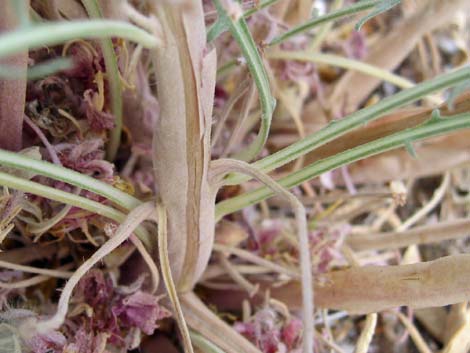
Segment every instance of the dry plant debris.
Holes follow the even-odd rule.
[[[465,0],[113,0],[2,0],[0,8],[0,353],[229,352],[237,353],[416,352],[466,353],[470,348],[470,76],[470,3]]]

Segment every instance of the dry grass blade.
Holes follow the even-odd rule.
[[[313,300],[313,281],[311,257],[309,247],[307,226],[305,209],[301,202],[292,194],[286,189],[278,184],[266,174],[260,171],[246,162],[230,159],[220,159],[211,163],[211,179],[213,184],[223,183],[223,177],[232,172],[237,172],[248,175],[260,181],[274,191],[274,192],[288,201],[294,210],[298,232],[301,274],[302,296],[303,322],[303,353],[311,353],[314,349],[313,342],[314,332],[313,319],[314,315]]]
[[[157,202],[156,213],[156,220],[158,223],[158,244],[159,256],[162,274],[166,289],[174,310],[174,312],[182,337],[185,353],[193,353],[194,351],[192,345],[188,328],[183,314],[178,296],[171,272],[170,261],[168,255],[168,251],[167,242],[168,238],[167,229],[167,217],[165,207],[159,202]]]

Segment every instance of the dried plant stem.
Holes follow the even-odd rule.
[[[468,235],[470,227],[470,219],[458,219],[450,221],[415,228],[402,232],[395,232],[359,235],[354,235],[347,238],[347,244],[356,251],[375,250],[396,249],[416,244],[424,244],[438,242],[450,239],[454,239],[464,237]]]
[[[89,258],[76,270],[67,282],[62,292],[58,303],[57,312],[50,319],[40,322],[37,327],[38,331],[45,333],[51,330],[58,329],[63,323],[66,317],[73,290],[80,280],[90,269],[107,255],[129,238],[136,228],[154,212],[155,208],[153,201],[141,205],[132,210],[117,230],[115,235],[105,243]]]
[[[16,289],[25,288],[39,284],[46,281],[50,279],[50,276],[43,275],[39,275],[27,279],[10,283],[0,282],[0,288],[2,289],[6,289],[11,290]]]
[[[11,290],[15,289],[26,288],[37,285],[38,284],[44,282],[48,280],[52,277],[57,277],[43,274],[41,275],[35,276],[27,279],[14,282],[4,283],[6,282],[0,282],[0,288],[5,289]],[[70,263],[68,264],[60,267],[58,270],[64,271],[68,269],[73,268],[74,264]],[[71,274],[72,276],[72,273],[70,273],[69,278]]]
[[[221,253],[218,257],[222,267],[224,268],[226,272],[232,279],[235,282],[242,288],[246,290],[248,294],[252,297],[255,295],[259,288],[259,286],[255,285],[250,282],[237,270],[235,266],[232,265],[225,254]]]
[[[16,264],[0,260],[0,267],[5,268],[12,270],[43,275],[51,277],[62,278],[66,278],[66,279],[71,277],[73,273],[72,272],[57,270],[46,269],[28,266]]]
[[[278,184],[266,174],[245,162],[231,159],[220,159],[211,163],[211,179],[213,184],[220,183],[227,174],[233,172],[237,172],[250,175],[260,181],[280,196],[286,199],[291,205],[294,210],[298,230],[300,262],[301,272],[303,320],[303,353],[309,353],[313,352],[313,344],[314,328],[313,321],[314,317],[313,296],[313,280],[311,259],[307,228],[306,213],[305,209],[302,204],[296,197],[283,187]]]
[[[373,337],[377,322],[377,313],[371,313],[366,316],[366,320],[365,325],[357,341],[355,353],[367,353],[371,342]]]
[[[159,285],[160,279],[158,268],[155,262],[152,257],[147,250],[142,242],[138,237],[137,237],[132,234],[130,238],[133,244],[139,252],[149,269],[150,274],[152,278],[152,287],[151,292],[154,293],[157,291]]]
[[[431,199],[420,209],[409,218],[396,229],[397,232],[405,231],[415,224],[424,217],[430,212],[437,206],[444,196],[450,184],[450,172],[446,172],[440,186],[435,190]]]
[[[163,280],[169,297],[173,307],[175,316],[182,338],[185,353],[193,353],[194,351],[192,345],[188,328],[183,314],[178,296],[171,272],[169,256],[168,257],[167,234],[167,217],[165,208],[161,202],[157,202],[156,211],[156,220],[158,223],[158,246],[159,256]]]
[[[406,328],[408,331],[412,339],[420,353],[432,353],[431,349],[429,348],[424,339],[421,335],[419,331],[410,319],[409,319],[404,315],[400,312],[396,311],[398,312],[393,312],[400,320]]]
[[[300,274],[298,271],[284,267],[273,262],[265,259],[256,255],[251,252],[235,247],[231,247],[215,243],[213,247],[215,251],[222,252],[228,254],[233,254],[245,260],[258,265],[271,271],[281,274],[286,275],[292,278],[300,279]]]

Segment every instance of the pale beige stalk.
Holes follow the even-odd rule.
[[[172,274],[178,290],[190,290],[207,265],[212,248],[214,233],[214,215],[215,193],[207,181],[207,174],[210,157],[210,133],[216,69],[216,58],[215,51],[206,52],[206,36],[204,18],[201,1],[189,5],[181,6],[162,3],[153,11],[160,21],[163,34],[163,46],[154,51],[153,60],[157,81],[158,98],[160,106],[160,117],[155,128],[153,137],[156,184],[168,213],[168,248]]]

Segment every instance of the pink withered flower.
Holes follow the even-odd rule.
[[[170,316],[170,312],[159,305],[158,298],[148,293],[142,292],[140,290],[123,298],[113,307],[112,312],[118,320],[119,324],[125,327],[137,327],[143,332],[148,335],[151,335],[157,327],[157,321]]]
[[[80,302],[84,302],[93,307],[104,304],[108,304],[112,298],[114,289],[112,283],[111,279],[106,277],[102,271],[98,270],[91,270],[81,279],[76,288],[74,293],[74,297],[75,301]]]
[[[82,110],[86,117],[90,126],[91,130],[97,132],[101,132],[105,130],[108,130],[113,128],[115,124],[115,119],[113,115],[104,111],[99,111],[95,106],[93,99],[97,93],[91,89],[84,91],[84,98],[82,104]]]
[[[292,318],[282,329],[281,334],[281,339],[285,344],[288,350],[292,350],[299,346],[300,341],[303,328],[302,321],[296,318]]]

